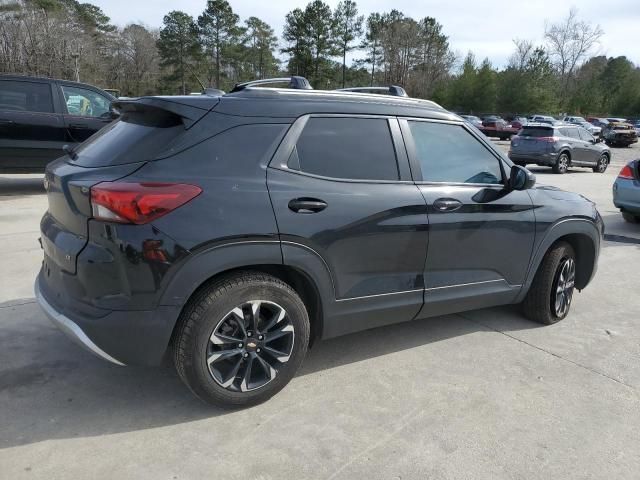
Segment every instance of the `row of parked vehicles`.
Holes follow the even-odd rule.
[[[509,122],[501,117],[494,115],[487,116],[483,119],[472,115],[460,115],[467,121],[488,136],[505,140],[511,139],[512,136],[517,135],[524,125],[535,124],[546,124],[555,127],[569,124],[581,127],[595,137],[601,138],[607,145],[615,147],[627,147],[637,142],[640,135],[640,120],[629,120],[621,118],[604,118],[573,116],[565,116],[562,120],[546,115],[532,115],[528,117],[515,117]]]

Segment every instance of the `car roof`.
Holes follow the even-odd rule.
[[[22,81],[27,82],[31,81],[42,82],[50,83],[57,82],[89,89],[98,90],[115,99],[115,97],[101,88],[90,84],[61,79],[57,79],[48,77],[40,76],[19,75],[11,74],[0,74],[0,80]]]
[[[322,90],[283,89],[273,88],[255,88],[249,87],[240,91],[220,96],[220,104],[214,108],[216,112],[232,115],[278,117],[292,118],[311,113],[410,116],[455,121],[461,121],[458,116],[446,110],[436,103],[431,101],[412,98],[355,92],[346,92]]]

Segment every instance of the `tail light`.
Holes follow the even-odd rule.
[[[555,136],[552,136],[548,137],[538,137],[538,141],[540,141],[548,143],[554,143],[558,141],[559,139],[560,138]]]
[[[631,179],[632,181],[635,177],[633,171],[630,165],[625,165],[621,170],[618,176],[618,178],[627,179]]]
[[[198,186],[187,184],[163,183],[103,182],[91,187],[91,201],[93,217],[100,220],[121,223],[144,224],[152,221],[172,211],[188,202],[200,194],[202,190]]]

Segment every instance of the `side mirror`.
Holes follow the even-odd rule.
[[[111,119],[116,119],[120,117],[120,113],[114,105],[112,103],[109,108],[109,115]]]
[[[536,180],[535,175],[525,168],[518,165],[513,165],[510,172],[509,184],[508,186],[510,191],[517,190],[524,190],[532,188],[535,184]]]

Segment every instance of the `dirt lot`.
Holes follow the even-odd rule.
[[[635,292],[640,266],[640,226],[625,225],[611,201],[611,184],[624,162],[640,155],[640,146],[614,150],[612,167],[603,175],[579,168],[559,177],[544,168],[532,168],[540,182],[576,191],[595,201],[604,218],[609,241],[605,242],[596,279],[575,299],[571,316],[557,325],[542,328],[523,319],[514,307],[495,308],[381,328],[316,344],[298,377],[281,393],[264,405],[230,413],[202,405],[183,387],[171,369],[121,368],[101,361],[75,346],[48,322],[33,300],[32,285],[42,257],[37,241],[39,220],[47,205],[39,176],[0,176],[0,382],[0,479],[127,478],[180,479],[223,478],[227,479],[480,478],[567,479],[590,478],[633,479],[640,473],[640,316],[640,300]],[[508,142],[495,142],[506,149]]]

